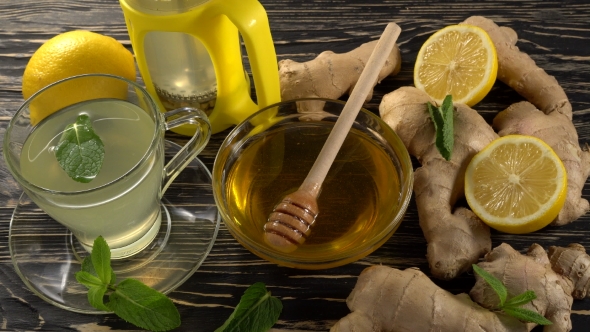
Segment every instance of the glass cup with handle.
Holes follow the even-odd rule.
[[[113,260],[130,257],[149,245],[158,233],[162,219],[160,200],[164,192],[179,173],[208,143],[211,133],[209,121],[205,113],[197,108],[182,108],[164,113],[160,112],[153,99],[143,87],[121,77],[103,74],[87,74],[67,78],[45,87],[24,102],[9,123],[4,139],[3,154],[9,170],[28,196],[51,217],[68,228],[86,250],[90,251],[96,237],[103,236],[109,245]],[[104,144],[104,158],[99,173],[87,183],[75,181],[60,165],[57,155],[57,149],[67,125],[75,123],[80,116],[87,116],[95,133]],[[196,125],[197,130],[185,146],[166,164],[164,160],[164,135],[166,130],[186,124]],[[30,112],[52,113],[35,126],[30,123]],[[80,158],[93,158],[80,149]]]

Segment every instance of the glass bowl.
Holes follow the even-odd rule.
[[[320,269],[336,267],[361,259],[375,250],[388,240],[400,225],[411,198],[413,179],[411,159],[404,145],[394,131],[376,115],[365,109],[361,109],[324,182],[318,200],[319,213],[304,243],[291,252],[281,252],[265,242],[263,227],[274,208],[286,195],[297,190],[307,174],[344,106],[344,102],[324,99],[301,99],[271,105],[250,116],[231,131],[220,148],[213,167],[213,194],[223,221],[236,240],[253,253],[269,261],[283,266],[305,269]]]

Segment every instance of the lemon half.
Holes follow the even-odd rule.
[[[414,83],[417,88],[425,92],[440,105],[447,94],[453,96],[453,102],[463,103],[471,107],[484,98],[491,89],[496,80],[498,64],[495,46],[484,29],[474,26],[465,24],[446,26],[432,35],[422,46],[417,57],[414,70]]]
[[[476,215],[492,228],[508,233],[518,234],[536,231],[546,226],[555,219],[566,201],[567,181],[566,171],[562,162],[551,147],[538,138],[522,135],[509,135],[495,140],[473,157],[467,168],[465,178],[465,193],[468,204]]]

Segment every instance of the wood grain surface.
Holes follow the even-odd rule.
[[[590,4],[586,1],[473,1],[345,0],[261,0],[267,11],[279,60],[288,58],[300,61],[310,60],[326,49],[344,53],[365,42],[378,38],[386,23],[394,21],[403,29],[398,41],[402,55],[402,68],[398,76],[386,78],[376,88],[373,98],[365,106],[376,113],[383,95],[401,86],[411,85],[414,60],[421,45],[433,32],[447,25],[459,23],[471,15],[482,15],[514,29],[520,36],[518,46],[561,83],[573,105],[574,119],[582,145],[590,142]],[[362,269],[374,264],[382,264],[398,268],[417,267],[428,274],[428,267],[425,259],[426,243],[418,226],[416,208],[413,201],[402,226],[390,240],[371,255],[357,262],[333,269],[313,271],[298,270],[276,266],[252,254],[235,241],[223,225],[211,253],[197,272],[170,295],[180,310],[182,321],[179,331],[212,331],[221,325],[230,314],[246,287],[258,281],[264,282],[274,295],[282,300],[284,308],[275,330],[304,331],[326,331],[340,318],[349,313],[345,301]],[[21,103],[21,77],[28,60],[41,44],[58,33],[76,29],[86,29],[114,37],[131,49],[121,10],[117,0],[2,0],[0,4],[0,138],[4,134],[9,120]],[[135,330],[133,326],[113,315],[89,315],[73,313],[46,303],[27,289],[13,268],[8,247],[8,233],[11,216],[21,192],[8,172],[4,161],[0,159],[0,330],[80,331]],[[506,242],[522,252],[533,243],[544,245],[566,245],[574,241],[590,248],[590,214],[567,226],[547,228],[533,234],[510,235],[493,232],[493,246]],[[488,120],[512,103],[523,99],[504,84],[497,82],[490,94],[476,107]],[[588,331],[590,324],[590,300],[574,301],[572,315],[573,331]],[[452,281],[435,283],[454,293],[467,292],[475,282],[471,274],[466,274]],[[217,150],[228,131],[215,135],[200,158],[208,167],[212,166]],[[169,139],[180,142],[186,141],[183,137],[169,135]],[[590,198],[590,186],[585,186],[584,195]]]

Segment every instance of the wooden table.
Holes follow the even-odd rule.
[[[412,85],[413,64],[419,48],[429,35],[444,26],[457,23],[472,15],[484,15],[516,30],[520,38],[518,45],[560,82],[571,100],[581,145],[590,142],[590,24],[590,5],[581,1],[499,1],[480,3],[476,2],[351,0],[328,1],[261,0],[268,13],[279,59],[310,60],[324,50],[344,52],[378,37],[387,21],[396,21],[403,29],[399,40],[403,61],[400,74],[386,79],[376,88],[373,98],[365,107],[376,112],[383,95],[401,86]],[[425,257],[426,245],[418,225],[415,204],[411,203],[406,219],[395,235],[383,246],[365,259],[334,269],[314,271],[298,270],[276,266],[253,255],[236,242],[223,225],[211,253],[200,268],[189,280],[170,295],[177,305],[182,317],[181,331],[211,331],[220,326],[230,314],[246,287],[258,281],[264,282],[283,303],[284,309],[275,328],[296,331],[324,331],[349,312],[345,300],[363,269],[376,263],[401,268],[416,266],[428,273]],[[9,120],[21,103],[21,76],[29,58],[42,43],[56,34],[75,29],[86,29],[114,37],[131,49],[120,6],[116,0],[5,0],[0,3],[0,135],[4,134]],[[113,315],[89,315],[73,313],[46,303],[27,289],[13,269],[7,244],[11,215],[21,192],[8,172],[4,161],[0,159],[0,330],[133,330],[133,326]],[[590,214],[571,224],[563,227],[549,227],[536,233],[517,236],[493,232],[493,246],[506,242],[523,251],[536,241],[546,247],[577,242],[590,247]],[[488,119],[521,97],[498,81],[490,94],[476,108]],[[587,331],[590,320],[590,300],[574,301],[572,317],[574,331]],[[475,282],[472,275],[466,274],[452,281],[435,283],[454,293],[467,292]],[[227,131],[214,136],[200,158],[210,167]],[[583,193],[590,198],[590,185]]]

